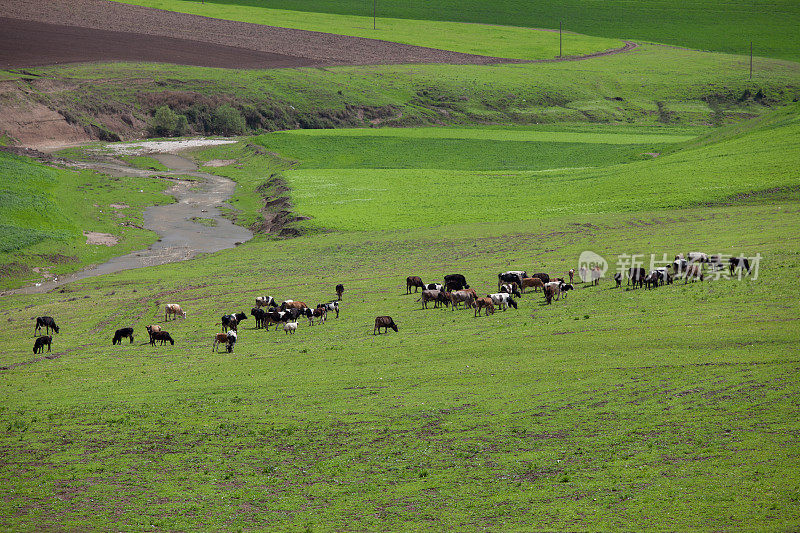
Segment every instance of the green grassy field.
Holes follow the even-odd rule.
[[[659,0],[633,3],[623,0],[597,1],[577,0],[562,2],[507,0],[495,2],[441,0],[423,3],[410,0],[376,4],[379,20],[378,31],[372,31],[373,4],[347,0],[215,0],[208,2],[177,0],[125,0],[129,3],[220,18],[370,37],[420,44],[430,42],[430,37],[409,32],[411,26],[418,28],[429,27],[425,21],[449,21],[557,29],[561,22],[566,29],[589,35],[650,41],[737,54],[748,54],[752,40],[756,55],[800,61],[800,41],[796,29],[800,24],[800,6],[791,0],[770,0],[747,3],[704,0],[675,1]],[[490,37],[503,35],[492,28]],[[392,19],[417,19],[412,22]],[[514,44],[506,42],[505,47],[513,48]],[[443,31],[443,26],[436,26],[437,31]]]
[[[104,262],[112,257],[147,247],[158,237],[151,232],[137,229],[142,220],[142,213],[145,207],[169,202],[171,198],[162,194],[168,183],[159,180],[136,178],[114,178],[87,171],[78,172],[51,168],[34,162],[26,158],[0,152],[0,174],[3,178],[0,193],[0,289],[16,287],[25,282],[42,281],[42,274],[32,269],[37,268],[55,275],[71,272],[85,266]],[[83,230],[112,234],[119,239],[117,245],[110,246],[87,245]],[[111,204],[125,207],[113,208]]]
[[[598,163],[592,170],[505,172],[538,190],[509,217],[489,203],[476,208],[464,198],[486,202],[497,190],[485,186],[487,160],[472,142],[480,139],[491,153],[507,151],[512,164],[537,165],[521,147],[549,146],[545,128],[381,132],[374,137],[350,131],[275,135],[284,157],[299,157],[296,164],[241,144],[197,153],[198,160],[238,155],[241,166],[218,167],[246,187],[279,168],[293,187],[291,198],[329,232],[285,240],[259,238],[238,248],[191,261],[83,280],[62,293],[0,298],[0,315],[9,326],[0,340],[4,381],[0,386],[0,479],[9,489],[0,504],[0,524],[4,529],[263,530],[298,531],[363,530],[794,530],[798,524],[798,385],[796,280],[800,270],[796,160],[797,110],[794,106],[686,141],[690,129],[594,126],[585,132],[555,128],[552,138],[568,145],[590,145],[580,164]],[[496,289],[497,273],[509,269],[565,273],[585,249],[606,257],[612,274],[630,253],[659,260],[692,250],[760,258],[757,279],[714,279],[647,290],[614,289],[607,277],[596,288],[581,284],[565,299],[546,306],[538,292],[524,295],[517,309],[475,319],[471,310],[422,310],[414,295],[405,295],[405,276],[420,275],[427,283],[461,271],[481,295]],[[252,317],[243,323],[234,355],[209,352],[220,314],[249,309],[262,293],[314,303],[331,300],[335,283],[346,285],[340,318],[312,327],[302,323],[296,335],[253,329]],[[370,192],[387,199],[369,221],[375,229],[352,226],[361,215],[355,202],[332,204],[371,171]],[[401,143],[413,138],[420,148],[408,157],[414,169],[367,169],[361,152],[372,153],[379,164],[386,138]],[[31,355],[33,316],[54,315],[61,326],[51,359]],[[432,196],[425,212],[406,197],[413,171],[467,192]],[[302,176],[331,172],[348,187],[320,189],[316,203],[305,204]],[[442,138],[449,138],[463,153],[462,171],[443,170],[434,164]],[[161,322],[177,341],[162,348],[145,345],[144,325]],[[664,148],[664,156],[642,161],[604,151],[617,147]],[[392,314],[400,332],[372,336],[375,315]],[[135,343],[110,346],[114,329],[134,326]],[[164,323],[163,305],[180,302],[188,319]],[[312,139],[319,149],[305,162],[293,150]],[[417,215],[387,224],[407,211]],[[255,139],[269,148],[270,135]]]
[[[143,531],[540,531],[792,531],[800,529],[800,382],[797,280],[800,275],[800,109],[800,63],[760,59],[751,82],[745,57],[645,45],[628,54],[572,63],[470,67],[431,65],[240,71],[134,64],[71,65],[0,74],[37,94],[37,74],[48,84],[48,103],[74,117],[91,117],[95,109],[117,109],[140,117],[171,101],[224,102],[241,110],[252,131],[307,128],[244,138],[239,143],[192,153],[195,160],[234,159],[234,165],[203,168],[237,180],[232,217],[242,225],[259,224],[265,194],[285,195],[294,214],[313,217],[289,225],[308,232],[290,240],[262,234],[239,247],[183,262],[82,280],[50,294],[0,296],[0,485],[0,529],[11,531],[84,530]],[[118,221],[138,220],[143,206],[165,200],[162,183],[52,169],[0,152],[2,234],[0,264],[41,265],[53,251],[86,262],[153,237],[131,232],[113,249],[92,250],[80,236],[84,230],[118,233]],[[738,51],[743,41],[741,5],[649,2],[634,7],[613,0],[581,11],[586,3],[526,6],[531,15],[521,16],[516,1],[489,5],[458,4],[465,20],[546,27],[571,11],[570,29],[584,23],[589,33]],[[460,271],[481,296],[496,290],[497,273],[513,269],[564,275],[586,250],[606,258],[610,270],[596,288],[579,282],[567,298],[545,305],[540,293],[524,294],[518,308],[476,318],[472,310],[422,309],[416,295],[405,295],[405,277],[419,274],[428,283]],[[254,329],[252,317],[243,322],[234,354],[210,352],[221,314],[250,310],[259,294],[316,303],[332,300],[337,282],[345,285],[340,317],[312,327],[303,321],[295,335]],[[614,288],[610,276],[635,254],[646,268],[692,250],[758,258],[757,274],[738,281],[708,270],[706,281],[645,289]],[[773,36],[774,57],[796,59],[795,5],[765,4],[748,18],[756,36]],[[32,355],[34,316],[53,315],[61,328],[50,353]],[[393,17],[447,18],[448,4],[387,4]],[[176,345],[148,346],[144,327],[158,322],[172,334]],[[327,0],[313,9],[352,14],[370,6]],[[400,331],[372,335],[377,315],[393,315]],[[187,318],[165,323],[163,305],[175,302],[187,310]],[[235,10],[242,4],[180,2],[188,9]],[[134,327],[134,343],[111,346],[115,329]],[[716,28],[699,30],[697,10],[715,13]],[[269,7],[308,9],[301,0],[284,0]],[[511,51],[493,32],[486,45]],[[128,160],[140,168],[156,165],[147,157]],[[110,203],[130,204],[118,220]],[[307,17],[332,28],[335,18]]]
[[[422,20],[410,21],[399,18],[383,18],[374,30],[371,17],[270,9],[248,6],[204,4],[171,0],[134,0],[126,3],[223,19],[305,30],[376,39],[480,55],[514,59],[550,59],[559,56],[559,37],[557,33],[519,27]],[[582,55],[622,47],[623,43],[618,39],[587,36],[569,32],[562,35],[561,52],[564,56]]]
[[[357,231],[442,226],[482,220],[505,221],[541,219],[568,213],[588,217],[607,213],[634,212],[724,201],[733,195],[788,187],[796,192],[800,156],[795,145],[800,126],[796,104],[763,118],[743,134],[739,125],[720,129],[707,139],[687,141],[681,131],[654,133],[652,128],[607,126],[585,133],[534,128],[498,129],[384,129],[371,136],[368,130],[322,130],[271,133],[251,140],[285,160],[253,158],[251,151],[242,146],[216,148],[201,155],[200,160],[238,158],[242,168],[225,167],[214,171],[240,182],[233,204],[242,211],[243,220],[257,218],[259,189],[274,173],[279,173],[290,189],[295,213],[312,219],[295,224],[306,231]],[[677,143],[683,150],[671,148]]]

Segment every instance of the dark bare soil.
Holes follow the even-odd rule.
[[[420,63],[484,64],[519,61],[453,52],[376,40],[229,21],[98,0],[71,0],[35,1],[9,0],[3,2],[0,23],[0,68],[33,66],[69,62],[108,60],[129,60],[162,62],[230,68],[269,68],[355,64]]]
[[[232,65],[246,69],[310,66],[318,62],[309,58],[272,53],[175,38],[114,31],[67,26],[0,17],[0,68],[31,67],[66,63],[102,61],[158,62],[211,67],[228,68]]]

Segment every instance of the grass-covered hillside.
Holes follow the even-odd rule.
[[[376,4],[346,0],[216,0],[201,2],[182,0],[125,0],[130,3],[214,17],[370,37],[369,30],[384,40],[388,34],[373,32],[371,19],[374,7],[380,20],[378,30],[390,29],[404,39],[407,28],[419,25],[419,21],[448,21],[557,29],[561,22],[565,29],[589,35],[650,41],[736,54],[748,54],[752,40],[756,56],[800,60],[800,38],[796,29],[800,24],[800,6],[792,0],[761,0],[749,2],[702,0],[647,0],[642,2],[569,0],[563,2],[507,0],[488,2],[477,0],[439,0],[428,2],[404,0]],[[324,13],[346,15],[350,17],[324,17]],[[405,23],[384,19],[416,19]],[[395,40],[390,33],[388,40]]]
[[[79,172],[53,168],[34,162],[28,158],[0,151],[0,284],[0,288],[9,288],[25,281],[41,281],[43,275],[57,275],[75,270],[84,266],[103,262],[112,257],[146,247],[157,239],[153,233],[136,228],[141,225],[142,211],[146,206],[168,202],[170,198],[161,194],[167,184],[160,180],[137,178],[115,178],[87,171]],[[85,231],[107,233],[115,236],[119,242],[111,247],[86,244]]]
[[[412,169],[365,169],[362,158],[345,155],[357,147],[378,156],[386,135],[318,135],[319,151],[284,174],[288,182],[324,171],[335,186],[317,186],[312,204],[300,179],[288,195],[332,231],[285,240],[260,239],[205,258],[85,280],[54,294],[0,298],[2,377],[0,389],[0,480],[8,489],[0,504],[0,526],[8,530],[97,529],[329,531],[554,530],[793,530],[798,528],[798,335],[796,281],[800,274],[795,109],[786,109],[745,128],[719,130],[713,139],[683,141],[686,130],[553,131],[553,141],[541,140],[543,129],[443,130],[465,153],[460,171],[435,167],[437,136],[414,130],[397,133],[398,144],[415,137],[420,147],[408,161],[445,190],[408,198],[402,180],[419,179]],[[482,296],[496,290],[497,272],[513,269],[564,275],[586,249],[604,256],[611,269],[597,287],[578,283],[567,298],[545,305],[540,292],[523,295],[515,309],[476,318],[472,310],[422,309],[416,294],[405,295],[405,276],[419,275],[428,283],[459,271]],[[691,250],[759,258],[757,275],[740,280],[707,269],[705,281],[638,290],[616,289],[608,278],[633,254],[649,265]],[[316,304],[333,298],[336,283],[345,284],[340,317],[312,327],[302,320],[296,335],[254,329],[252,317],[243,322],[233,354],[210,352],[221,314],[250,310],[258,294]],[[546,172],[485,170],[475,137],[517,165],[540,164],[521,152],[564,141],[583,167],[597,155],[595,169]],[[242,144],[201,153],[197,157],[242,156],[233,176],[246,186],[288,162]],[[48,358],[31,354],[33,316],[53,315],[61,327]],[[648,160],[600,150],[620,145],[635,150],[638,134],[647,150],[660,146],[673,153]],[[359,195],[386,199],[363,227],[358,202],[339,202]],[[177,343],[149,347],[144,326],[160,322]],[[373,337],[373,322],[377,315],[392,315],[400,331]],[[163,304],[175,302],[187,310],[187,318],[164,323]],[[309,135],[282,133],[282,153],[307,144]],[[115,329],[134,327],[135,343],[110,346]],[[418,217],[389,225],[406,210]],[[326,154],[339,168],[323,168]]]
[[[720,125],[763,113],[771,107],[800,99],[800,64],[774,60],[759,60],[751,81],[746,57],[646,45],[624,54],[576,62],[482,66],[431,65],[343,67],[320,69],[280,69],[265,71],[235,71],[206,68],[132,64],[73,65],[27,70],[28,74],[17,73],[17,84],[28,94],[78,123],[99,124],[125,138],[146,134],[147,127],[119,129],[124,122],[146,125],[157,109],[168,105],[174,113],[185,116],[193,133],[217,134],[215,118],[223,108],[239,117],[240,133],[294,129],[436,125],[529,124],[561,122]]]

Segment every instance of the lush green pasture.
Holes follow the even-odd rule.
[[[559,56],[559,37],[558,33],[514,26],[501,26],[489,24],[469,24],[428,20],[411,21],[400,18],[382,18],[373,30],[372,17],[306,12],[233,5],[207,4],[177,0],[125,0],[126,3],[223,19],[297,29],[376,39],[467,53],[504,58],[521,59],[549,59]],[[590,37],[569,32],[562,35],[562,56],[582,55],[620,47],[624,44],[617,38]]]
[[[169,202],[171,198],[161,194],[168,183],[159,180],[136,178],[114,178],[87,171],[79,172],[51,168],[8,153],[0,152],[0,226],[0,288],[18,287],[21,281],[41,281],[42,275],[31,269],[40,268],[56,275],[76,270],[83,266],[104,262],[113,257],[146,247],[157,238],[153,233],[135,228],[141,224],[143,209],[147,206]],[[114,234],[119,240],[118,244],[109,246],[88,245],[82,231],[90,231]],[[114,204],[125,207],[114,208],[109,205]]]
[[[0,387],[0,479],[7,488],[0,506],[3,529],[310,530],[675,530],[790,530],[799,527],[798,417],[797,300],[799,203],[779,203],[591,216],[572,215],[540,221],[497,223],[489,221],[411,231],[334,234],[250,244],[200,260],[81,281],[62,294],[0,298],[0,315],[7,326],[0,345],[6,367]],[[481,294],[492,291],[499,271],[511,268],[558,273],[575,266],[578,254],[587,248],[605,256],[614,270],[617,254],[673,254],[690,250],[763,256],[757,280],[722,280],[673,285],[651,291],[579,286],[566,300],[543,306],[540,293],[523,296],[518,309],[474,319],[472,310],[421,310],[415,295],[405,296],[404,278],[413,273],[430,282],[460,271]],[[340,281],[346,288],[340,318],[312,328],[302,323],[296,335],[253,330],[252,318],[244,323],[234,355],[209,352],[221,313],[249,309],[259,293],[315,303],[329,299]],[[161,322],[166,302],[180,302],[189,317],[166,325],[178,343],[161,348],[144,345],[144,325]],[[31,355],[33,315],[54,315],[63,329],[55,338],[52,361]],[[399,334],[372,336],[373,317],[390,313],[399,325]],[[137,342],[111,347],[114,329],[133,325]]]
[[[742,54],[749,52],[750,42],[754,42],[755,55],[800,61],[800,39],[796,30],[800,25],[800,6],[792,0],[764,0],[749,2],[720,2],[712,0],[649,0],[634,3],[624,0],[595,1],[571,0],[565,2],[502,0],[496,2],[441,0],[431,2],[401,1],[376,3],[380,30],[390,23],[385,17],[419,20],[405,22],[406,25],[418,25],[420,20],[453,21],[557,29],[561,22],[566,29],[586,34],[615,38],[626,38],[673,44],[700,49]],[[323,20],[332,27],[336,23],[320,14],[325,13],[359,16],[361,30],[372,30],[373,4],[348,0],[216,0],[201,3],[181,0],[129,0],[129,2],[178,11],[253,22],[245,17],[265,16],[265,22],[280,26],[290,21],[303,21],[305,16],[319,25]],[[304,12],[291,17],[282,9]],[[401,23],[394,31],[404,30]]]
[[[351,231],[449,225],[479,220],[528,220],[568,213],[591,217],[601,213],[650,210],[721,201],[732,195],[780,187],[797,189],[800,160],[796,139],[800,131],[796,105],[772,115],[764,124],[742,136],[735,127],[715,134],[717,141],[653,158],[681,136],[665,135],[659,144],[657,135],[642,135],[642,144],[605,144],[613,135],[598,132],[587,134],[561,132],[488,130],[487,140],[479,140],[482,130],[435,130],[448,140],[421,130],[385,130],[373,137],[352,131],[300,132],[273,133],[259,137],[253,141],[298,163],[282,174],[290,187],[296,212],[313,220],[302,223],[306,228]],[[255,179],[241,186],[246,195],[264,181],[259,166],[249,172]],[[573,142],[496,140],[526,137],[545,139],[549,137]],[[619,136],[631,143],[637,135],[630,133]],[[225,157],[223,148],[214,152],[214,157]]]

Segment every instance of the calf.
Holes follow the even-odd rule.
[[[155,332],[151,335],[150,344],[154,346],[156,341],[161,341],[161,345],[163,346],[165,342],[169,341],[171,345],[174,345],[174,341],[168,332],[162,330],[162,331]]]
[[[571,284],[564,283],[562,282],[559,287],[561,291],[561,292],[564,296],[565,299],[567,296],[568,291],[574,290],[574,286]]]
[[[431,284],[426,284],[424,287],[425,290],[431,290],[442,291],[444,290],[444,286],[443,284],[435,283],[429,283]]]
[[[44,316],[42,317],[37,317],[34,332],[35,337],[42,328],[46,328],[46,334],[49,335],[51,328],[55,333],[59,333],[59,328],[56,324],[53,318],[49,316]]]
[[[44,346],[47,346],[47,351],[50,352],[51,348],[52,337],[48,335],[36,337],[33,349],[33,353],[35,354],[44,352]]]
[[[574,275],[575,271],[574,269],[570,269],[568,272],[569,277],[571,285],[574,281]]]
[[[342,300],[342,296],[344,291],[344,287],[343,284],[337,284],[335,288],[335,289],[337,296],[337,300]]]
[[[407,294],[411,294],[411,288],[414,287],[414,293],[420,288],[424,288],[424,284],[419,276],[407,276]]]
[[[614,274],[613,278],[616,284],[616,288],[617,288],[621,287],[622,275],[620,272],[618,272]]]
[[[390,328],[397,332],[398,332],[398,327],[390,316],[378,316],[375,320],[375,324],[373,332],[374,336],[376,333],[381,334],[380,329],[384,328],[386,333],[388,333],[388,329]]]
[[[135,342],[134,341],[133,332],[133,328],[127,327],[128,328],[117,329],[112,340],[112,345],[121,344],[123,338],[128,337],[131,343]]]
[[[296,321],[294,322],[287,322],[283,325],[283,329],[285,333],[289,333],[293,334],[297,331],[298,325]]]
[[[491,297],[487,297],[483,298],[477,298],[475,301],[475,317],[479,316],[481,309],[485,309],[485,315],[493,314],[495,310],[493,302]]]
[[[168,317],[171,316],[175,319],[179,316],[185,319],[186,317],[186,312],[182,310],[180,305],[176,304],[165,304],[165,321],[168,321]]]

